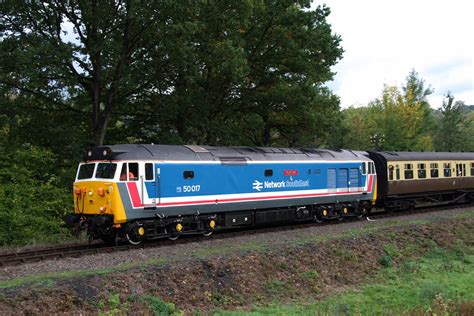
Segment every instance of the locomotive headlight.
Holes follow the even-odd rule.
[[[92,196],[93,194],[93,192],[91,191],[89,191],[89,196]]]

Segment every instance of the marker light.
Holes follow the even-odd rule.
[[[179,222],[176,226],[176,231],[181,232],[183,228],[183,227]]]

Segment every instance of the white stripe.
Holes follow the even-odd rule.
[[[270,196],[269,199],[277,198],[280,196],[296,196],[301,195],[318,194],[322,194],[335,195],[336,191],[329,192],[329,189],[321,189],[317,190],[309,190],[287,191],[280,191],[276,192],[272,191],[268,192],[259,192],[253,193],[233,194],[209,195],[192,196],[172,197],[162,197],[161,200],[162,203],[175,203],[186,202],[191,200],[193,201],[220,200],[235,199],[256,198],[260,198]],[[354,188],[360,192],[348,192],[348,194],[355,193],[361,193],[362,187]],[[347,192],[347,190],[341,191],[338,190],[338,192]]]

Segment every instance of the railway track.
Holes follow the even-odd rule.
[[[299,229],[321,225],[333,225],[356,220],[362,220],[355,218],[348,218],[343,221],[334,220],[326,221],[320,224],[314,222],[306,223],[300,223],[289,225],[265,227],[259,227],[251,229],[243,229],[219,232],[210,236],[202,236],[190,235],[174,241],[165,239],[151,241],[138,245],[131,245],[127,244],[121,245],[109,245],[104,243],[75,245],[69,245],[17,252],[5,253],[0,253],[0,267],[39,262],[41,261],[84,256],[93,254],[106,253],[125,251],[133,249],[141,249],[157,247],[163,247],[192,242],[199,242],[203,240],[230,238],[245,235],[261,234],[265,233]],[[414,210],[391,212],[381,211],[373,214],[363,219],[373,222],[384,218],[393,217],[402,217],[406,215],[420,213],[425,213],[437,211],[447,211],[453,209],[465,209],[473,207],[472,203],[465,205],[460,205],[431,208],[422,208]]]

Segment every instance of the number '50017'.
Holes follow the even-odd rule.
[[[190,186],[183,186],[183,192],[199,192],[200,190],[200,185],[194,185]]]

